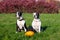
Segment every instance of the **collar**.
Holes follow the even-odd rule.
[[[19,19],[19,21],[25,20],[23,19]]]
[[[41,19],[34,19],[35,22],[37,22]]]

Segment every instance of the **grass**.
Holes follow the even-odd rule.
[[[42,27],[47,27],[46,30],[42,31],[41,31],[40,35],[39,33],[35,33],[34,36],[30,37],[26,37],[24,34],[24,30],[23,32],[16,33],[18,34],[14,33],[16,32],[16,18],[15,14],[0,14],[0,40],[60,40],[60,14],[40,14],[40,18],[42,23]],[[33,15],[31,14],[26,14],[28,13],[24,14],[23,15],[26,21],[27,25],[27,26],[31,25],[33,19]]]

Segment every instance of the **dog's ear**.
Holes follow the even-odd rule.
[[[39,18],[39,13],[37,13],[37,18]]]

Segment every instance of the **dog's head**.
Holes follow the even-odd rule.
[[[39,13],[35,12],[34,14],[33,12],[33,17],[36,19],[40,18],[39,17]]]
[[[16,15],[18,19],[21,17],[22,17],[22,12],[17,12],[17,14]]]

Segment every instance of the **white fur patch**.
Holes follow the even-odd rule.
[[[23,20],[21,21],[17,20],[17,24],[21,30],[22,28],[23,26],[24,28],[25,21]]]
[[[20,17],[20,20],[24,18],[22,17]]]
[[[18,12],[16,13],[17,19],[19,17]]]
[[[37,14],[35,13],[33,13],[33,18],[34,16],[35,15]]]
[[[33,30],[34,29],[36,30],[34,31],[40,32],[41,26],[41,21],[38,19],[34,19],[32,23]]]

